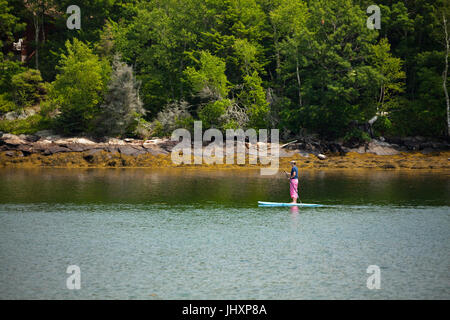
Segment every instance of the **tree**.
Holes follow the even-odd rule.
[[[12,42],[14,33],[21,31],[25,28],[25,23],[21,22],[20,23],[20,19],[14,11],[14,7],[10,6],[7,0],[0,0],[0,48],[2,48],[3,50],[4,42]],[[0,53],[2,55],[4,53]]]
[[[0,77],[0,107],[1,111],[8,111],[15,106],[12,100],[12,96],[14,93],[12,83],[13,76],[25,70],[24,66],[20,62],[15,60],[12,52],[4,54],[4,49],[11,47],[14,39],[14,34],[25,29],[25,23],[20,22],[20,17],[18,17],[16,12],[14,12],[14,7],[10,6],[9,2],[5,0],[0,0]]]
[[[390,51],[390,44],[386,38],[382,38],[378,44],[373,46],[374,55],[373,56],[373,65],[380,75],[380,88],[377,101],[377,114],[379,115],[385,111],[384,105],[392,101],[396,94],[404,92],[404,83],[402,80],[406,78],[405,72],[402,69],[402,60],[399,58],[393,57]]]
[[[202,14],[196,11],[201,10],[203,0],[181,1],[154,0],[150,2],[145,2],[133,7],[133,16],[128,19],[113,24],[113,33],[115,44],[115,49],[122,54],[124,61],[133,65],[138,79],[142,81],[141,95],[145,108],[153,117],[166,105],[172,101],[185,98],[184,90],[183,73],[186,67],[188,58],[188,52],[198,48],[196,44],[196,37],[200,31],[196,26],[202,22],[192,17]]]
[[[104,103],[100,107],[100,114],[96,121],[95,131],[100,135],[113,136],[121,136],[133,132],[140,118],[145,115],[145,110],[143,109],[142,102],[139,97],[139,87],[140,83],[134,77],[132,68],[124,63],[120,61],[120,55],[115,55],[113,63],[113,69],[110,80],[108,84],[108,90],[106,94]]]
[[[372,45],[376,43],[378,32],[367,28],[365,11],[350,0],[336,1],[326,1],[318,0],[308,3],[308,12],[306,22],[297,21],[293,26],[305,24],[305,30],[285,27],[280,30],[292,30],[281,52],[285,62],[281,62],[283,87],[282,91],[288,100],[283,102],[286,107],[281,110],[281,125],[295,133],[299,132],[300,128],[304,128],[328,138],[336,138],[344,135],[352,121],[367,121],[366,117],[375,106],[373,101],[374,91],[372,77],[376,72],[370,65],[368,61],[373,54],[373,49]]]
[[[262,81],[257,72],[255,71],[250,75],[244,76],[244,80],[242,92],[238,96],[239,103],[245,109],[248,115],[249,119],[248,126],[255,129],[266,128],[268,123],[269,109],[269,105],[266,100],[265,91],[262,85]]]
[[[443,26],[445,37],[445,67],[442,75],[443,81],[443,87],[446,101],[447,111],[447,133],[449,137],[450,135],[450,103],[448,91],[447,87],[448,69],[448,58],[450,50],[450,40],[448,32],[447,20],[445,14],[445,12],[442,13],[443,22]]]
[[[228,82],[225,74],[226,66],[224,61],[218,57],[217,57],[206,51],[200,51],[200,59],[198,60],[199,68],[197,69],[193,67],[187,67],[184,73],[188,81],[191,85],[194,91],[200,96],[204,98],[209,98],[213,100],[218,100],[227,96],[228,92]]]
[[[233,47],[235,51],[237,58],[236,64],[241,67],[241,73],[245,76],[251,74],[255,71],[261,72],[263,69],[261,65],[258,61],[258,51],[257,47],[249,42],[245,39],[236,39]]]
[[[276,66],[275,70],[276,74],[276,84],[278,89],[278,93],[280,94],[282,75],[283,52],[287,64],[295,64],[295,77],[298,87],[298,102],[300,106],[302,105],[301,84],[300,71],[299,73],[301,54],[300,50],[307,47],[307,39],[310,33],[307,27],[307,22],[310,17],[306,3],[302,1],[296,1],[282,0],[276,8],[270,12],[270,20],[273,30],[273,37],[275,52]]]
[[[25,0],[24,3],[32,19],[35,32],[35,40],[34,38],[35,44],[35,69],[39,70],[39,58],[40,36],[40,32],[42,32],[44,42],[45,40],[45,35],[44,22],[45,16],[48,12],[49,8],[53,6],[52,0]]]
[[[76,134],[93,130],[91,129],[92,119],[99,113],[99,106],[103,100],[110,71],[110,67],[107,61],[101,61],[92,51],[87,45],[75,38],[73,42],[67,41],[66,44],[67,54],[62,54],[60,60],[58,68],[59,72],[55,81],[51,84],[50,93],[51,102],[55,107],[59,109],[60,113],[57,119],[57,129],[66,134]]]

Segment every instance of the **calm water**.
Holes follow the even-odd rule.
[[[266,177],[260,176],[258,171],[211,171],[127,169],[123,170],[39,169],[1,169],[0,174],[0,299],[116,299],[381,299],[386,298],[409,299],[450,299],[450,173],[418,173],[371,171],[333,172],[301,172],[300,192],[304,202],[326,204],[326,207],[295,210],[288,208],[257,208],[257,200],[289,202],[288,183],[282,175]],[[78,265],[81,269],[81,290],[68,290],[66,286],[68,265]],[[366,285],[368,265],[378,265],[381,270],[381,290],[369,290]]]

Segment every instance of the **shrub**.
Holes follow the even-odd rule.
[[[230,120],[226,122],[222,127],[223,130],[231,129],[235,130],[240,128],[243,129],[236,120]]]
[[[48,125],[43,119],[41,115],[36,114],[25,119],[11,120],[0,120],[0,131],[15,134],[32,134],[40,130],[47,129]]]
[[[161,122],[156,119],[152,122],[151,123],[151,127],[152,135],[157,136],[159,137],[164,136],[164,129],[161,123]]]
[[[152,123],[153,132],[157,136],[166,136],[171,134],[173,130],[179,128],[192,129],[193,125],[193,119],[191,115],[188,110],[189,104],[185,101],[175,101],[165,106],[165,107],[162,111],[158,113],[156,119]]]
[[[9,96],[6,92],[5,94],[0,94],[0,115],[7,113],[16,109],[17,109],[17,107],[14,102],[10,100]]]
[[[240,128],[244,129],[247,128],[249,121],[248,115],[245,109],[241,107],[232,99],[227,107],[226,113],[223,117],[223,121],[224,123],[222,127],[223,130],[230,129],[236,129]]]
[[[226,113],[228,106],[230,106],[231,102],[229,99],[221,99],[223,100],[218,100],[209,103],[203,106],[199,112],[199,117],[202,122],[203,128],[206,129],[211,127],[220,128],[224,123],[224,117]]]
[[[17,106],[21,108],[31,106],[37,103],[42,99],[46,92],[41,75],[39,70],[29,69],[13,76],[11,80],[12,90],[12,96]]]
[[[371,139],[368,133],[365,132],[358,128],[354,127],[344,136],[344,144],[353,147],[362,143],[364,143],[370,141]]]
[[[151,124],[143,119],[144,118],[138,118],[136,126],[133,132],[136,137],[143,139],[145,139],[150,138],[153,132]]]
[[[25,71],[25,69],[19,61],[15,61],[12,53],[6,56],[0,51],[0,93],[7,93],[12,92],[12,84],[11,86],[13,76]]]
[[[392,127],[392,124],[388,117],[384,116],[380,116],[374,124],[373,127],[376,136],[382,135],[383,136],[387,134],[391,131]]]

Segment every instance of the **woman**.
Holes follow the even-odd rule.
[[[297,203],[298,193],[298,169],[296,166],[296,162],[294,161],[292,161],[290,162],[292,167],[291,172],[289,179],[290,179],[290,195],[292,199],[292,203]]]

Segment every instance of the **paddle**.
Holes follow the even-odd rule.
[[[287,173],[287,172],[283,170],[284,174],[285,173],[289,180],[291,180],[290,177],[289,173]],[[295,190],[297,194],[298,198],[297,198],[299,202],[299,203],[303,203],[301,201],[297,190]],[[291,185],[291,182],[290,183]]]

